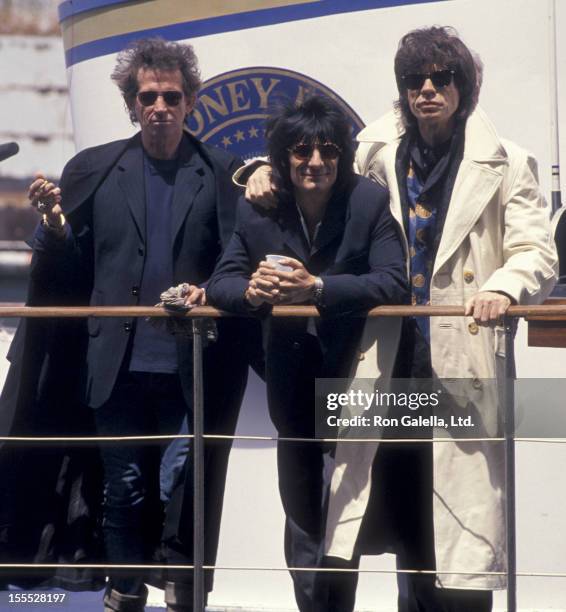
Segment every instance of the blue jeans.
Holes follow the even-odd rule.
[[[103,534],[108,564],[149,564],[159,546],[168,502],[175,488],[183,485],[183,468],[187,456],[189,443],[188,438],[170,441],[101,442],[100,447],[104,476]],[[162,435],[187,433],[187,419],[190,409],[183,396],[178,375],[135,372],[121,374],[108,401],[95,411],[97,435],[104,436]],[[146,575],[142,572],[111,570],[109,588],[128,595],[141,595]]]

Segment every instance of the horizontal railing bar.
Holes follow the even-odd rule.
[[[183,318],[217,318],[239,316],[224,312],[210,306],[196,307],[189,311],[185,312],[174,313],[161,307],[133,306],[43,306],[39,307],[23,306],[0,306],[0,317],[17,317],[36,318],[49,317],[78,318],[91,316],[102,317],[168,317],[173,316]],[[434,305],[426,306],[404,306],[379,306],[369,311],[369,317],[440,316],[464,316],[464,307],[451,305],[439,306]],[[566,320],[566,305],[533,305],[531,306],[510,306],[506,314],[511,317],[537,317],[537,320],[544,320],[548,317],[552,320]],[[315,306],[275,306],[272,311],[272,316],[279,317],[319,317],[319,312]]]

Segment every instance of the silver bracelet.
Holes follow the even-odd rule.
[[[313,298],[314,304],[318,306],[321,305],[323,296],[324,284],[323,280],[319,277],[315,277],[313,293]]]
[[[59,214],[58,220],[59,224],[55,225],[49,222],[47,214],[43,214],[41,223],[44,228],[49,231],[56,233],[61,233],[63,232],[66,220],[63,214]]]

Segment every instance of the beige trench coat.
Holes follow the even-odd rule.
[[[464,156],[457,175],[431,278],[430,299],[434,305],[459,305],[479,291],[503,291],[521,304],[538,304],[548,296],[556,281],[557,255],[550,231],[549,211],[538,185],[536,162],[527,152],[510,142],[499,139],[493,127],[481,109],[476,109],[466,123]],[[456,575],[441,572],[506,572],[504,450],[502,442],[437,442],[433,444],[434,468],[433,513],[438,586],[449,588],[500,589],[506,586],[505,576],[464,574]],[[472,396],[479,422],[487,437],[498,435],[497,401],[491,394],[496,385],[485,385],[481,379],[502,379],[505,351],[503,328],[478,327],[471,317],[432,317],[430,324],[432,367],[438,378],[464,378],[471,382]],[[372,463],[378,445],[342,443],[338,445],[331,484],[326,543],[326,554],[350,559],[370,493]],[[364,129],[359,135],[358,170],[390,189],[392,215],[403,226],[400,198],[395,171],[395,154],[402,130],[395,114],[391,113]],[[393,325],[391,319],[374,319],[367,322],[361,349],[365,356],[354,371],[355,377],[379,379],[381,389],[390,375],[399,337],[399,325]]]

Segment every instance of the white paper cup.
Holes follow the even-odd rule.
[[[272,254],[266,254],[266,260],[274,265],[275,269],[280,271],[287,272],[292,272],[293,268],[290,266],[281,264],[280,261],[288,258],[282,255]]]

